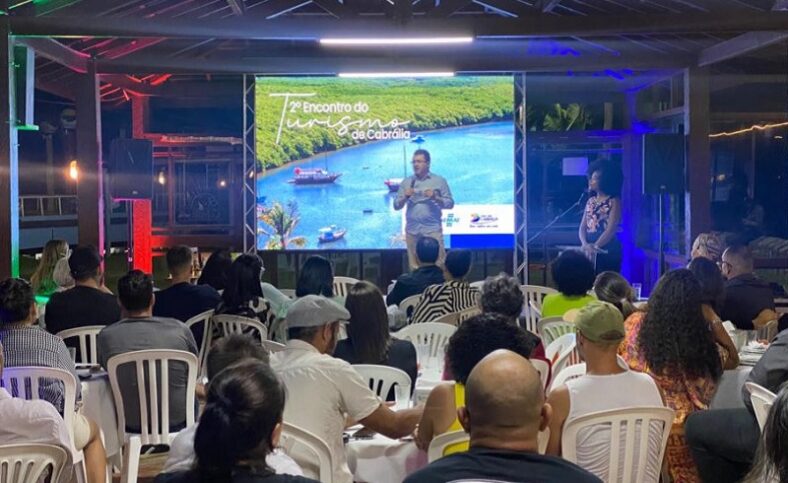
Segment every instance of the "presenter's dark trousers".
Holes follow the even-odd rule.
[[[688,417],[685,424],[685,437],[702,480],[706,483],[732,483],[740,481],[750,469],[760,437],[760,430],[754,415],[745,408],[735,408],[733,409],[717,409],[693,412]]]
[[[416,254],[416,246],[419,238],[424,236],[436,239],[439,243],[439,256],[436,264],[440,267],[444,267],[445,255],[444,240],[442,231],[435,231],[437,232],[432,232],[421,235],[406,234],[406,243],[410,270],[414,270],[418,268],[419,264]]]

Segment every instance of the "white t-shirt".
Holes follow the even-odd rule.
[[[619,360],[619,365],[626,369],[624,373],[603,376],[585,375],[566,382],[570,399],[570,410],[564,428],[573,420],[591,413],[629,407],[664,407],[656,382],[647,374],[631,371],[623,360]],[[609,468],[610,434],[610,425],[601,425],[581,430],[577,436],[577,465],[593,473],[604,481],[608,481]],[[654,456],[645,469],[650,481],[658,481],[661,469],[656,458],[659,454],[662,429],[658,423],[653,423],[649,436],[649,453]],[[627,430],[622,427],[621,436],[621,454],[619,460],[619,475],[623,474],[624,452]],[[636,427],[636,441],[640,440],[640,428]]]
[[[188,471],[192,469],[195,462],[194,441],[199,422],[181,431],[171,443],[167,460],[161,473],[168,473],[184,471]],[[298,476],[303,476],[302,470],[294,460],[279,450],[275,450],[266,456],[266,464],[278,474],[286,474]]]
[[[284,414],[284,421],[313,433],[327,443],[332,452],[333,464],[333,482],[338,483],[352,483],[352,475],[349,470],[343,442],[343,433],[346,422],[346,416],[356,421],[363,420],[371,414],[380,406],[381,402],[369,388],[355,369],[346,362],[328,355],[320,354],[311,344],[298,340],[290,340],[287,344],[287,350],[274,354],[271,359],[271,366],[280,377],[287,389],[287,398]]]

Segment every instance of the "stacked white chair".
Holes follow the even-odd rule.
[[[563,335],[570,333],[574,333],[575,329],[574,323],[565,320],[561,317],[547,317],[539,320],[537,327],[538,333],[545,347],[549,346],[551,342]]]
[[[65,341],[71,338],[78,338],[79,349],[79,358],[75,362],[79,364],[94,365],[99,365],[97,353],[97,345],[96,340],[99,333],[105,326],[84,326],[65,330],[58,333],[56,335]]]
[[[357,364],[352,366],[362,377],[368,384],[371,390],[379,397],[385,400],[390,391],[394,385],[398,385],[402,387],[407,387],[409,394],[412,383],[410,376],[405,372],[400,369],[392,367],[380,365],[362,364]]]
[[[547,359],[552,362],[552,370],[553,378],[556,378],[567,365],[578,364],[582,361],[576,347],[576,339],[574,333],[570,333],[561,336],[550,344],[545,350]]]
[[[14,444],[10,445],[0,445],[0,483],[36,483],[48,477],[47,481],[54,483],[65,483],[70,476],[69,465],[70,459],[67,450],[56,445],[41,444]]]
[[[359,280],[354,278],[348,277],[335,276],[333,280],[333,287],[334,295],[338,297],[346,297],[349,291],[352,286],[359,282]]]
[[[324,483],[331,483],[333,478],[333,462],[331,450],[327,443],[319,437],[308,431],[284,421],[280,445],[286,454],[292,458],[302,469],[305,477],[312,478]]]
[[[525,297],[525,303],[529,309],[527,312],[525,323],[525,328],[530,331],[538,335],[538,321],[541,316],[542,302],[546,295],[550,294],[559,293],[554,289],[547,287],[531,285],[523,285],[520,287]],[[533,306],[536,310],[532,310]]]
[[[187,369],[185,395],[185,428],[195,424],[195,390],[198,371],[198,361],[195,355],[186,351],[164,350],[141,350],[118,355],[109,359],[107,369],[115,403],[118,429],[118,433],[123,444],[123,459],[121,471],[121,483],[136,483],[138,474],[140,451],[144,445],[169,445],[179,432],[171,432],[170,417],[170,397],[169,369],[171,365],[184,364]],[[139,406],[140,433],[127,433],[125,407],[120,386],[131,382],[119,379],[119,368],[127,364],[133,365],[136,376],[137,399]]]
[[[776,398],[776,394],[761,386],[752,382],[745,382],[745,386],[750,394],[750,398],[755,416],[761,430],[763,430],[767,420],[769,412],[773,403]]]
[[[663,407],[639,407],[618,409],[593,413],[574,419],[565,425],[562,435],[562,457],[570,462],[578,463],[578,433],[584,429],[605,426],[610,426],[610,450],[606,453],[609,458],[607,467],[609,472],[605,483],[626,483],[630,482],[647,483],[659,483],[664,456],[675,413],[672,409]],[[659,453],[654,455],[649,452],[649,443],[657,429],[659,433]],[[622,433],[626,427],[626,434],[622,448]],[[619,468],[623,451],[623,466]],[[646,468],[652,468],[652,472],[648,475]]]

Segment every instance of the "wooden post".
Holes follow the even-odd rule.
[[[18,146],[16,125],[15,76],[13,57],[13,48],[8,16],[0,17],[0,66],[5,82],[0,82],[0,207],[4,206],[0,211],[0,279],[19,276],[19,211]],[[8,0],[0,0],[0,10],[8,11]]]
[[[687,140],[685,207],[685,253],[689,255],[694,238],[699,234],[708,231],[711,227],[710,210],[711,206],[710,187],[711,170],[709,97],[709,67],[690,67],[684,71],[684,94],[685,122],[684,127]]]
[[[87,64],[87,73],[80,76],[76,94],[77,126],[77,159],[80,170],[77,189],[78,203],[78,223],[79,243],[92,245],[103,252],[105,232],[103,185],[103,167],[101,133],[101,109],[99,92],[100,82],[96,70],[95,62],[91,60]]]

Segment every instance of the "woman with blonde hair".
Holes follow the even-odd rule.
[[[57,285],[53,279],[53,274],[55,266],[60,259],[68,256],[69,248],[68,243],[64,240],[54,239],[47,242],[43,250],[41,258],[38,266],[30,279],[31,284],[36,295],[42,295],[49,296],[57,289]]]

